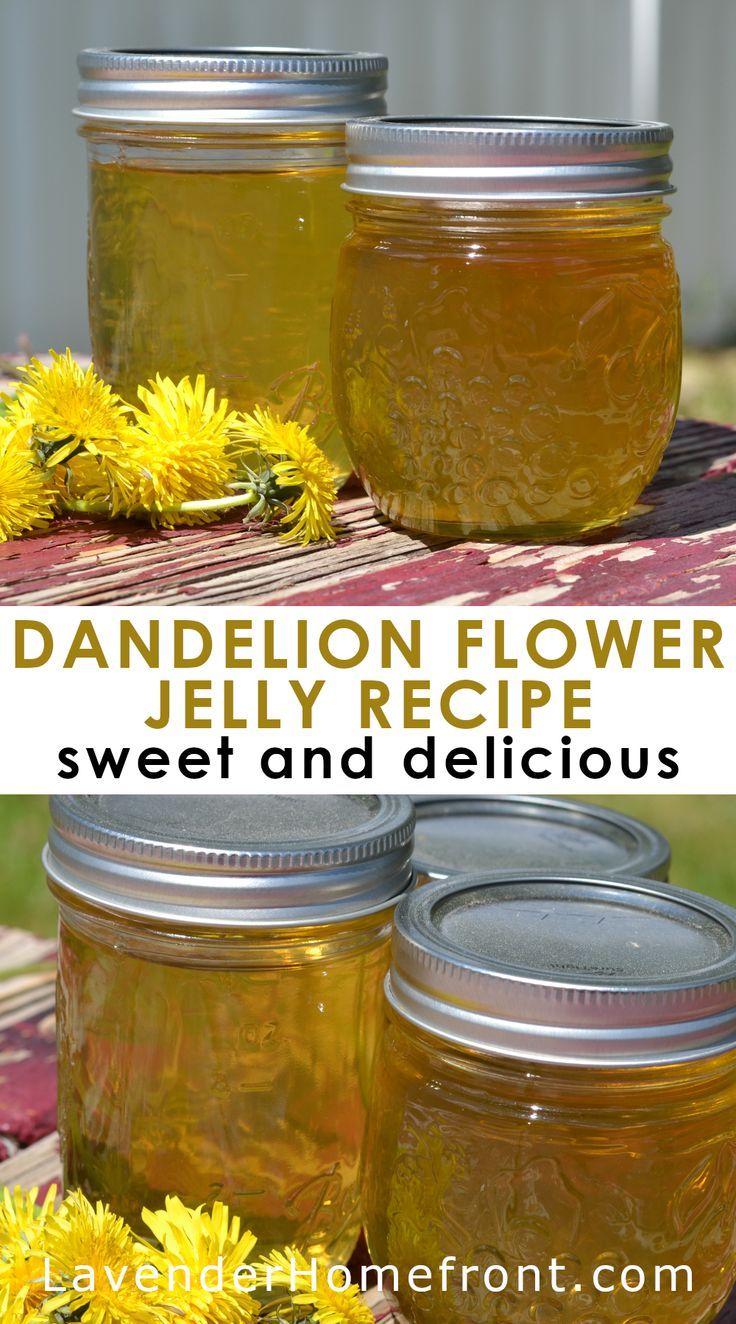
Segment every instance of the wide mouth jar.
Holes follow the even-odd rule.
[[[383,117],[349,123],[347,190],[353,214],[353,232],[343,247],[333,317],[333,388],[338,414],[354,464],[380,511],[404,527],[443,536],[545,539],[565,538],[612,523],[629,511],[658,466],[674,425],[681,373],[679,285],[673,255],[660,230],[670,186],[672,129],[663,123],[502,118],[433,120]]]
[[[258,403],[308,424],[343,479],[350,466],[334,420],[328,369],[329,314],[339,247],[350,227],[340,187],[345,177],[345,121],[351,116],[385,112],[387,60],[378,54],[280,48],[203,48],[187,50],[84,50],[79,57],[78,117],[89,159],[89,314],[93,356],[100,373],[125,398],[135,402],[138,387],[160,372],[175,379],[200,373],[235,407],[250,410]]]
[[[265,1246],[294,1244],[324,1259],[351,1254],[360,1226],[357,1170],[374,1054],[382,1022],[381,991],[389,957],[391,918],[396,901],[412,884],[413,806],[402,796],[55,796],[44,866],[61,911],[58,1014],[60,1131],[66,1184],[105,1201],[139,1228],[142,1208],[161,1208],[168,1193],[195,1205],[224,1199]]]
[[[736,1180],[732,1160],[736,1128],[736,911],[692,892],[643,878],[517,870],[432,882],[397,907],[391,968],[385,984],[390,1021],[379,1052],[364,1166],[365,1225],[373,1260],[398,1265],[401,1307],[414,1324],[483,1324],[502,1299],[518,1318],[600,1319],[620,1324],[636,1318],[651,1324],[695,1324],[714,1317],[736,1280]],[[431,1269],[418,1291],[408,1274],[416,1263]],[[675,1279],[667,1277],[666,1265],[687,1266]],[[464,1279],[456,1267],[476,1265]]]
[[[495,871],[515,869],[585,869],[667,880],[672,851],[666,839],[650,825],[624,814],[597,805],[539,796],[428,796],[415,797],[416,817],[414,865],[419,883],[491,869]]]
[[[453,1043],[503,1056],[574,1065],[663,1065],[736,1050],[736,910],[667,883],[621,876],[508,871],[465,876],[432,883],[404,899],[396,912],[391,969],[385,986],[390,1004],[405,1018]]]

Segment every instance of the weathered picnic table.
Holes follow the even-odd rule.
[[[56,944],[15,929],[0,928],[0,1187],[19,1185],[25,1189],[38,1185],[43,1194],[52,1183],[61,1184],[58,1138],[55,1129],[56,1103],[55,1036],[54,1019]],[[407,1324],[390,1298],[373,1289],[366,1298],[378,1324]],[[736,1324],[736,1293],[713,1324]],[[358,1250],[355,1264],[363,1263],[364,1250]]]
[[[129,603],[168,604],[187,603],[218,604],[239,603],[352,606],[369,605],[419,605],[427,603],[604,605],[677,604],[727,604],[736,602],[736,429],[711,423],[681,420],[657,476],[630,517],[616,528],[569,543],[545,546],[433,541],[397,530],[377,516],[369,499],[357,488],[348,489],[337,506],[343,533],[337,545],[298,549],[280,542],[274,533],[244,525],[239,517],[202,528],[154,532],[131,522],[104,523],[87,519],[62,519],[49,531],[0,546],[0,603],[26,605]],[[13,383],[0,377],[0,390],[13,389]]]

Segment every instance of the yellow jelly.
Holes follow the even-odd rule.
[[[420,130],[386,120],[386,142],[354,129],[347,185],[352,192],[353,231],[342,249],[333,319],[333,382],[338,417],[355,468],[380,511],[405,528],[439,536],[505,539],[564,539],[612,523],[630,511],[658,467],[674,426],[680,386],[681,348],[679,284],[673,254],[660,229],[667,210],[660,196],[591,197],[581,173],[576,196],[522,196],[517,164],[493,167],[487,161],[506,161],[494,143],[494,131],[478,128],[478,156],[488,173],[506,168],[511,182],[502,196],[470,164],[467,147],[441,139],[441,149],[454,165],[451,187],[467,186],[466,196],[444,196],[450,186],[431,156],[431,127],[415,147]],[[401,156],[401,145],[438,174],[435,184],[418,179]],[[571,149],[555,142],[519,158],[564,160]],[[392,170],[383,163],[391,150],[399,162]],[[461,142],[473,132],[459,121]]]

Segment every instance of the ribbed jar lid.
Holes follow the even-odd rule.
[[[446,119],[379,117],[348,123],[347,140],[349,166],[345,188],[352,192],[383,196],[434,199],[561,202],[659,196],[674,191],[670,182],[673,130],[664,123],[495,117]]]
[[[189,928],[231,929],[323,923],[357,918],[387,908],[411,883],[414,810],[408,797],[333,795],[295,796],[196,796],[91,795],[51,797],[52,824],[43,859],[52,889],[59,898],[152,924],[164,922]]]
[[[385,110],[388,60],[379,54],[294,49],[237,47],[182,50],[127,50],[87,49],[77,57],[80,75],[77,115],[92,125],[223,126],[252,128],[254,124],[292,121],[342,123],[354,116],[382,114]]]
[[[397,907],[387,997],[399,1014],[429,1032],[455,1044],[489,1054],[564,1064],[639,1065],[684,1061],[736,1049],[736,910],[689,891],[646,879],[578,874],[505,872],[434,882],[405,897]]]
[[[609,809],[583,803],[543,797],[506,795],[467,797],[417,797],[414,864],[418,875],[433,879],[488,870],[590,870],[594,872],[619,873],[666,880],[672,855],[668,841],[649,825]]]

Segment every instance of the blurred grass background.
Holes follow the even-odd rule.
[[[671,796],[650,796],[581,797],[648,821],[671,840],[673,852],[672,881],[736,905],[736,797]],[[0,891],[0,924],[28,928],[42,935],[52,935],[55,927],[55,904],[47,890],[40,861],[40,853],[46,836],[48,820],[47,802],[43,797],[23,796],[1,796],[0,801],[0,837],[4,844],[4,863]]]
[[[717,350],[701,350],[686,348],[684,355],[682,391],[679,413],[683,416],[736,424],[736,348]]]

